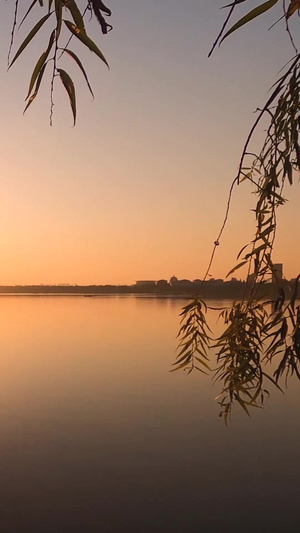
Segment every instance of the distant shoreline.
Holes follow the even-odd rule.
[[[97,293],[92,295],[88,295],[83,293],[48,293],[14,292],[12,293],[0,292],[0,297],[34,297],[41,298],[54,297],[61,298],[65,297],[84,298],[120,297],[127,297],[148,298],[156,299],[154,298],[165,299],[190,299],[192,295],[184,294],[168,294],[132,293]],[[220,299],[220,297],[216,297],[210,299]]]
[[[189,298],[194,297],[197,293],[201,297],[212,299],[240,299],[247,295],[247,282],[234,279],[230,281],[215,280],[191,282],[187,280],[180,281],[172,286],[167,282],[150,283],[131,285],[20,285],[0,286],[0,296],[16,295],[33,296],[82,296],[86,297],[107,296],[145,296],[179,298]],[[267,283],[259,288],[258,296],[268,298],[276,295],[278,290],[275,284]],[[292,293],[295,281],[290,281],[282,280],[281,285],[287,297]],[[300,293],[298,289],[298,298]]]

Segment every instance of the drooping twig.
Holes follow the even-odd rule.
[[[13,22],[10,42],[7,60],[8,67],[10,63],[10,58],[12,47],[14,42],[14,38],[17,21],[18,9],[19,0],[15,0],[15,6]]]

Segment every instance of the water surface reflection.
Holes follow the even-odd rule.
[[[199,374],[169,373],[175,350],[179,311],[183,301],[173,299],[103,297],[99,298],[62,297],[2,297],[0,301],[1,325],[0,399],[1,533],[28,531],[40,533],[111,532],[228,532],[296,531],[300,521],[299,500],[300,451],[299,384],[293,383],[285,397],[275,392],[264,410],[256,410],[250,421],[243,413],[237,412],[229,429],[225,428],[218,417],[218,407],[213,400],[218,391],[205,376]]]

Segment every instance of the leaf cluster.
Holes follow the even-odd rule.
[[[258,115],[244,145],[237,174],[231,186],[224,222],[216,240],[204,281],[208,274],[218,245],[227,221],[233,187],[247,181],[252,184],[257,200],[253,210],[256,224],[254,238],[239,251],[236,265],[230,270],[229,275],[243,267],[247,269],[248,274],[245,294],[243,300],[220,312],[226,329],[215,341],[207,334],[208,328],[205,312],[207,308],[203,300],[196,299],[183,309],[183,323],[180,330],[181,338],[179,346],[181,350],[176,362],[176,368],[186,368],[190,371],[195,368],[194,359],[198,354],[194,340],[198,338],[197,331],[205,341],[205,350],[201,355],[208,367],[207,350],[212,350],[216,358],[215,368],[212,372],[214,380],[222,383],[222,391],[217,397],[222,410],[220,414],[227,425],[234,404],[238,404],[249,416],[251,407],[262,407],[265,396],[270,394],[265,385],[266,380],[279,389],[282,377],[286,384],[292,375],[300,379],[300,307],[296,302],[300,274],[296,279],[293,288],[284,289],[273,262],[273,252],[277,227],[277,210],[285,204],[284,192],[285,186],[294,184],[294,175],[300,171],[300,54],[296,53],[284,73],[272,88],[271,94],[262,109],[257,109]],[[228,29],[228,25],[235,8],[248,0],[237,0],[223,7],[229,8],[229,13],[211,51],[226,38],[238,29],[275,6],[279,0],[268,0],[250,11]],[[261,150],[258,154],[251,152],[250,143],[263,117],[269,118],[269,124]],[[293,47],[294,43],[288,27],[288,20],[300,7],[300,1],[291,0],[283,14]],[[259,291],[271,281],[275,286],[277,295],[272,299],[258,300]],[[265,372],[268,364],[272,367],[272,374]],[[199,313],[198,320],[193,319]]]
[[[242,27],[276,6],[279,2],[279,0],[268,0],[256,7],[251,9],[248,13],[239,19],[238,21],[228,28],[230,22],[238,5],[248,2],[250,4],[250,0],[235,0],[231,3],[223,6],[223,9],[228,7],[229,11],[228,14],[220,31],[209,53],[209,57],[219,43],[219,46],[227,37]],[[273,24],[274,25],[284,18],[287,24],[291,16],[299,10],[300,6],[300,0],[291,0],[286,10],[284,0],[283,2],[283,7],[284,13],[282,17]]]
[[[196,298],[187,304],[183,309],[181,313],[181,327],[178,334],[180,338],[178,349],[179,352],[176,358],[173,371],[180,369],[185,369],[189,374],[194,368],[205,374],[211,370],[208,364],[209,359],[207,353],[211,339],[209,334],[210,329],[207,323],[205,315],[207,311],[207,306],[203,300]]]
[[[105,16],[111,16],[111,10],[100,0],[87,0],[83,1],[67,0],[49,0],[45,3],[41,0],[33,0],[19,24],[19,28],[31,13],[39,9],[45,13],[33,27],[21,44],[11,59],[11,51],[14,43],[15,31],[18,22],[19,0],[15,0],[15,8],[9,55],[9,68],[11,67],[48,21],[53,21],[53,28],[49,36],[46,49],[42,52],[35,65],[30,80],[26,100],[25,112],[38,95],[45,72],[48,66],[52,64],[52,70],[50,94],[50,124],[52,124],[54,101],[54,81],[56,77],[60,79],[68,96],[75,126],[77,113],[75,86],[69,74],[63,69],[58,67],[58,62],[64,54],[73,60],[78,67],[84,78],[90,93],[94,96],[86,71],[81,61],[75,53],[69,48],[69,44],[73,37],[80,42],[108,66],[107,60],[97,45],[90,37],[87,32],[84,20],[86,13],[90,13],[94,15],[99,24],[103,34],[107,34],[113,27],[106,22]],[[66,34],[61,30],[66,29]]]
[[[221,415],[227,425],[233,403],[237,402],[249,416],[249,408],[258,406],[259,402],[263,403],[264,395],[269,392],[263,388],[264,376],[273,379],[262,370],[263,346],[263,334],[266,317],[265,307],[257,302],[251,306],[244,302],[234,304],[231,308],[221,312],[226,328],[215,344],[218,366],[214,376],[216,380],[221,381],[223,385],[222,393],[217,398],[221,407]]]

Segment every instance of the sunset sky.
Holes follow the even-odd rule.
[[[204,275],[213,244],[223,219],[229,187],[235,175],[244,141],[255,118],[253,111],[263,105],[280,68],[294,55],[282,24],[277,24],[271,32],[266,31],[280,15],[279,7],[228,38],[209,60],[207,55],[226,14],[220,0],[168,0],[150,2],[131,0],[109,0],[114,30],[106,36],[101,35],[98,24],[92,21],[89,31],[110,63],[110,69],[76,42],[69,46],[81,57],[95,94],[93,103],[80,72],[70,59],[64,59],[60,64],[72,77],[76,86],[78,111],[76,127],[72,128],[72,118],[68,100],[60,82],[56,79],[54,127],[49,127],[49,107],[50,75],[46,76],[39,96],[23,118],[24,101],[34,65],[47,45],[54,21],[49,22],[7,73],[7,54],[12,22],[14,1],[1,2],[1,62],[0,110],[1,118],[0,243],[1,249],[0,284],[64,283],[91,284],[130,284],[139,279],[168,279],[174,274],[179,278],[200,278]],[[211,270],[212,277],[224,277],[233,266],[239,249],[253,238],[254,224],[252,209],[255,202],[251,186],[244,183],[235,191],[229,222]],[[283,263],[286,278],[295,277],[300,270],[300,253],[298,241],[300,186],[297,179],[293,189],[286,192],[290,203],[279,212],[279,228],[274,260]],[[31,17],[16,36],[15,51],[37,20]],[[244,6],[239,6],[238,17],[244,14]]]

